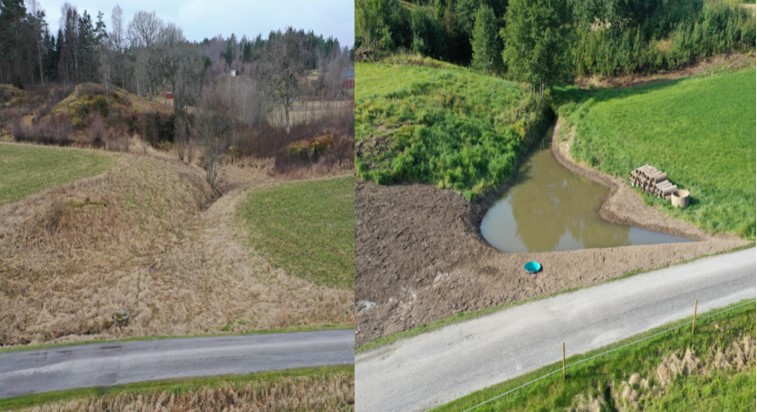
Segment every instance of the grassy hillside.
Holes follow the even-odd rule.
[[[517,160],[527,141],[539,135],[546,125],[539,104],[529,98],[528,92],[514,83],[461,68],[427,59],[411,58],[407,61],[395,58],[400,63],[361,63],[356,66],[359,83],[356,88],[355,128],[356,142],[356,165],[358,177],[381,184],[413,182],[428,183],[457,190],[470,199],[498,186],[512,173]]]
[[[31,194],[53,187],[58,186],[83,178],[101,173],[108,169],[112,162],[112,158],[106,155],[90,151],[76,150],[70,150],[38,146],[0,143],[0,206],[17,201]]]
[[[262,253],[275,265],[282,267],[289,273],[311,281],[318,285],[349,289],[354,288],[354,178],[350,176],[323,180],[286,183],[270,187],[253,190],[237,212],[241,220],[249,229],[250,241],[254,248]]]
[[[627,177],[630,171],[647,163],[666,171],[674,183],[691,191],[693,204],[686,210],[677,210],[665,203],[664,209],[676,217],[689,221],[711,232],[730,232],[753,240],[755,234],[755,69],[660,83],[619,90],[606,90],[593,93],[583,103],[568,108],[568,121],[576,126],[572,154],[578,159],[613,175]],[[650,198],[650,202],[663,204]]]
[[[475,411],[534,410],[701,410],[750,410],[754,410],[755,384],[755,306],[753,301],[734,305],[728,310],[700,316],[697,321],[696,334],[691,334],[690,320],[676,323],[682,327],[666,333],[658,333],[671,327],[667,325],[644,334],[648,339],[642,342],[628,345],[625,341],[589,353],[568,358],[567,379],[562,379],[560,363],[550,365],[515,379],[484,389],[440,407],[438,411],[461,411],[496,397],[551,372],[550,376],[527,385],[480,407]],[[608,354],[589,359],[596,354],[613,350]],[[555,343],[556,352],[560,350],[560,342]],[[626,341],[635,341],[641,337],[634,337]]]

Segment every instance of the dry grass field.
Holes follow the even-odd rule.
[[[290,113],[290,120],[292,125],[313,123],[328,118],[337,118],[345,113],[353,110],[354,100],[334,100],[332,101],[296,101]],[[284,128],[285,124],[285,117],[283,109],[279,108],[271,112],[267,119],[272,126]]]
[[[35,395],[13,400],[5,404],[0,400],[0,409],[18,409],[29,412],[106,411],[158,412],[177,411],[228,411],[241,412],[280,411],[348,411],[354,408],[354,374],[351,367],[329,367],[277,372],[268,372],[246,376],[239,376],[134,384],[102,390],[102,394],[86,389],[79,392]]]
[[[264,256],[239,242],[247,234],[233,220],[239,202],[251,188],[278,184],[268,173],[248,167],[241,169],[229,166],[221,172],[233,178],[234,188],[215,201],[200,169],[180,162],[130,154],[113,155],[113,164],[107,173],[48,190],[0,207],[0,320],[0,346],[132,336],[197,334],[353,324],[353,292],[316,285],[273,267]],[[119,326],[112,322],[114,313],[122,309],[129,313],[129,325]]]

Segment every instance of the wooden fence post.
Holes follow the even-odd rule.
[[[564,380],[566,377],[566,357],[565,342],[564,340],[562,345],[563,359],[563,367],[562,372]]]
[[[698,298],[694,300],[696,301],[695,302],[694,315],[692,325],[692,335],[694,334],[695,330],[697,314]]]

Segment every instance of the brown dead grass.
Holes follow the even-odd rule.
[[[631,373],[628,378],[612,385],[609,391],[593,391],[581,393],[574,398],[572,407],[568,410],[577,411],[597,412],[607,409],[608,400],[605,395],[610,395],[615,409],[623,411],[634,411],[643,409],[644,401],[651,402],[656,398],[664,395],[671,385],[679,378],[691,375],[702,375],[706,376],[720,371],[731,372],[743,372],[754,366],[755,360],[755,336],[743,335],[732,340],[727,347],[714,349],[702,359],[698,358],[694,352],[688,347],[683,351],[674,351],[662,357],[654,372],[650,373],[650,378],[654,380],[655,384],[651,384],[649,380],[639,373]]]
[[[109,109],[113,111],[132,112],[142,113],[153,112],[169,113],[173,112],[173,107],[157,100],[151,100],[144,97],[133,94],[116,87],[112,87],[108,92],[108,97]],[[62,113],[70,115],[75,106],[83,104],[88,99],[95,95],[105,95],[105,90],[102,85],[93,83],[83,83],[75,86],[71,93],[61,101],[55,105],[51,112],[56,113]]]
[[[212,195],[200,169],[179,162],[132,155],[119,155],[119,163],[107,174],[48,191],[0,208],[0,309],[0,346],[130,336],[196,334],[346,324],[353,322],[353,293],[317,286],[271,267],[265,258],[249,251],[238,242],[241,229],[233,225],[234,211],[239,200],[250,187],[275,184],[275,180],[254,167],[235,171],[236,188],[211,204]],[[113,324],[112,317],[119,308],[129,312],[129,324],[123,328]]]
[[[176,393],[165,391],[149,393],[125,393],[51,403],[23,410],[31,412],[96,411],[166,412],[171,411],[227,411],[231,412],[286,411],[331,411],[352,410],[354,403],[354,375],[345,372],[323,375],[287,377],[275,380],[242,384],[227,383],[217,387],[206,388],[201,390]]]

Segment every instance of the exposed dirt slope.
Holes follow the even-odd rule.
[[[0,320],[0,346],[28,343],[142,335],[174,335],[320,325],[352,322],[353,292],[319,287],[271,267],[265,259],[238,242],[242,230],[232,223],[237,202],[249,188],[263,184],[275,184],[275,180],[252,168],[230,170],[236,188],[214,202],[200,169],[175,161],[160,160],[145,156],[121,155],[119,164],[109,173],[44,192],[0,209]],[[129,314],[129,326],[120,327],[112,323],[113,313],[124,308]]]
[[[688,243],[618,247],[559,252],[516,254],[500,252],[489,246],[481,237],[478,227],[490,198],[472,206],[456,193],[425,185],[381,186],[370,183],[360,183],[356,192],[356,258],[357,340],[359,344],[459,313],[551,294],[567,289],[590,286],[636,270],[647,270],[731,249],[747,243],[736,237],[711,237],[689,224],[677,221],[644,205],[639,195],[623,186],[614,190],[602,208],[602,216],[623,223],[631,222],[650,229],[688,236],[702,241]],[[523,271],[522,265],[529,260],[539,260],[545,269],[537,276],[530,276]],[[581,173],[602,183],[612,185],[612,178],[588,169]],[[565,147],[559,146],[553,141],[553,148],[565,164],[572,164]],[[580,172],[581,166],[572,165],[571,169]],[[554,137],[559,134],[559,125],[555,128]]]

